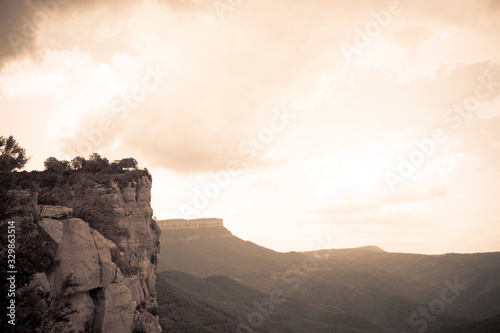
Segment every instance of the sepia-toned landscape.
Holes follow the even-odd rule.
[[[0,0],[0,212],[1,332],[54,333],[158,333],[273,332],[500,333],[500,2],[496,0],[439,1],[393,0],[274,0]]]

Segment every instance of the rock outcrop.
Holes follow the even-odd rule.
[[[200,219],[193,219],[189,220],[183,219],[170,219],[158,221],[157,223],[161,230],[175,230],[194,229],[198,229],[219,227],[223,227],[223,220],[219,218],[202,218]]]
[[[145,303],[146,308],[157,307],[155,283],[156,283],[156,270],[157,260],[159,253],[159,238],[161,231],[152,217],[153,213],[151,206],[151,181],[146,177],[142,177],[138,182],[129,183],[127,187],[120,189],[117,184],[113,183],[111,187],[111,191],[107,194],[115,205],[115,209],[119,215],[118,224],[127,231],[131,238],[121,238],[121,246],[127,250],[123,251],[125,263],[131,266],[138,272],[135,274],[129,274],[123,279],[123,283],[131,290],[134,299],[138,304]],[[110,190],[104,190],[105,194]]]
[[[72,277],[73,285],[65,290],[65,296],[77,312],[70,315],[65,331],[85,332],[89,331],[107,333],[131,333],[139,327],[148,333],[161,332],[157,317],[151,314],[157,306],[155,286],[160,230],[152,218],[151,197],[151,180],[147,177],[142,177],[123,184],[111,180],[105,185],[95,184],[93,190],[111,206],[117,226],[123,235],[113,235],[113,241],[91,227],[88,222],[74,216],[73,209],[69,207],[44,205],[37,205],[33,199],[32,220],[36,222],[39,232],[44,232],[58,245],[56,259],[59,263],[51,274],[36,273],[31,285],[38,285],[41,290],[48,290],[53,294],[60,292],[63,283],[68,277]],[[84,191],[78,186],[72,186],[71,191],[73,196],[86,196],[89,190]]]
[[[40,211],[40,216],[43,218],[47,218],[60,219],[69,217],[72,215],[73,209],[71,208],[60,206],[42,205],[38,207],[40,207],[41,213]]]
[[[38,222],[39,226],[49,235],[51,239],[59,245],[62,239],[63,233],[63,223],[57,220],[50,218],[44,218],[44,219]]]
[[[65,278],[71,274],[74,276],[74,283],[78,285],[68,290],[70,294],[87,291],[100,287],[101,268],[99,264],[99,260],[98,251],[88,223],[80,219],[71,218],[63,221],[63,230],[62,239],[58,247],[57,258],[60,263],[56,271],[52,274],[49,280],[53,282],[53,286],[56,291],[60,288]],[[111,283],[111,281],[106,281],[105,284]]]

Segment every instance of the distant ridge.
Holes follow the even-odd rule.
[[[283,253],[274,251],[237,237],[224,227],[199,228],[164,231],[160,237],[161,246],[157,269],[160,275],[179,295],[197,304],[187,304],[180,314],[175,308],[163,306],[164,318],[174,314],[189,324],[211,322],[202,318],[215,318],[214,322],[234,323],[234,318],[245,321],[250,314],[262,312],[264,322],[259,332],[370,332],[416,332],[410,319],[418,318],[420,324],[427,318],[419,311],[432,308],[439,301],[447,307],[445,313],[426,321],[428,333],[500,333],[500,270],[500,252],[494,253],[432,255],[396,253],[387,252],[375,245],[352,248]],[[275,304],[271,297],[276,291],[286,296],[286,302]],[[273,303],[273,314],[268,318],[261,310],[268,301]],[[441,299],[444,290],[458,301],[445,304]],[[215,327],[203,333],[236,331]],[[200,332],[200,327],[179,330],[185,332]],[[215,309],[221,310],[217,316],[211,312]],[[167,305],[173,303],[166,298]],[[255,290],[250,292],[245,286]]]
[[[372,246],[366,246],[354,248],[350,248],[340,249],[338,250],[358,250],[374,252],[386,252],[386,251],[379,247],[374,245],[370,245]]]
[[[198,219],[169,219],[157,221],[157,223],[161,230],[175,230],[198,229],[219,227],[223,227],[223,220],[219,218],[202,218]]]
[[[305,251],[301,253],[313,255],[316,253],[341,254],[344,255],[346,254],[361,255],[368,253],[373,253],[371,254],[380,253],[389,253],[377,246],[373,245],[369,246],[366,246],[350,248],[343,248],[325,249],[313,251]]]
[[[198,276],[223,275],[234,278],[247,275],[268,262],[273,267],[284,265],[290,262],[280,256],[276,252],[253,243],[249,241],[245,241],[235,236],[227,229],[223,225],[222,219],[209,219],[183,220],[182,219],[161,221],[157,222],[162,230],[160,238],[161,245],[160,250],[160,259],[158,263],[158,272],[164,271],[175,270]]]

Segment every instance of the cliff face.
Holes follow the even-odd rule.
[[[63,206],[35,205],[34,213],[39,231],[47,233],[58,246],[56,258],[59,262],[54,272],[48,274],[38,272],[30,285],[36,285],[52,294],[59,292],[64,280],[69,276],[73,277],[73,285],[65,291],[67,299],[78,312],[70,315],[70,320],[64,328],[65,333],[73,330],[77,332],[130,333],[139,327],[145,332],[162,332],[156,317],[151,315],[157,308],[155,285],[160,231],[152,217],[151,198],[151,180],[145,176],[128,182],[125,186],[112,180],[105,185],[93,184],[92,195],[97,196],[100,202],[105,202],[113,214],[116,232],[105,229],[112,241],[96,230],[86,221],[76,218],[72,208]],[[90,192],[77,184],[70,186],[72,197],[85,197]]]
[[[156,267],[159,250],[159,242],[160,230],[152,217],[153,213],[151,206],[151,182],[147,177],[143,177],[136,182],[129,183],[127,187],[121,190],[116,183],[111,183],[111,188],[104,188],[102,191],[103,195],[109,196],[118,214],[118,225],[128,231],[130,238],[125,237],[121,239],[121,244],[125,251],[123,251],[124,260],[126,264],[135,266],[137,273],[125,278],[124,283],[128,286],[132,293],[134,300],[139,304],[146,301],[146,307],[150,308],[157,305],[155,288],[156,274]]]
[[[190,220],[180,219],[176,219],[162,220],[157,222],[161,230],[173,230],[194,229],[198,229],[218,227],[223,227],[223,220],[218,218],[202,218],[200,219],[194,219]]]

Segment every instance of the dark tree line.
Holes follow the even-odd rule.
[[[87,159],[78,155],[70,161],[64,160],[61,161],[54,157],[49,157],[44,163],[45,170],[51,172],[60,174],[73,171],[82,171],[92,173],[97,173],[101,172],[108,173],[119,173],[128,170],[138,170],[138,162],[133,158],[126,158],[109,163],[109,159],[101,157],[98,153],[94,153]],[[27,164],[29,158],[26,154],[26,150],[19,145],[12,135],[7,138],[0,135],[0,173],[9,173],[13,171],[20,170]]]
[[[45,170],[53,173],[62,174],[66,172],[76,171],[80,171],[92,173],[120,173],[126,170],[138,170],[138,162],[133,158],[126,158],[109,163],[109,159],[101,157],[98,153],[94,153],[87,159],[80,156],[76,157],[70,161],[63,160],[61,161],[53,157],[49,157],[44,163]]]

